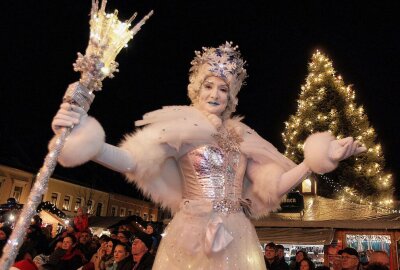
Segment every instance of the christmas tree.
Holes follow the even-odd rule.
[[[348,199],[361,203],[377,204],[381,206],[389,206],[392,202],[393,187],[391,174],[384,171],[385,162],[383,154],[374,129],[370,124],[362,106],[358,106],[355,102],[355,93],[350,84],[346,86],[341,77],[336,75],[331,61],[320,51],[313,54],[305,84],[301,87],[301,91],[298,101],[298,108],[296,113],[290,116],[282,135],[286,148],[285,155],[289,158],[298,163],[303,160],[303,145],[305,140],[310,134],[321,131],[329,131],[339,139],[350,135],[367,148],[366,152],[356,157],[352,157],[340,163],[339,167],[333,172],[323,175],[318,175],[318,193],[323,196],[344,199]]]

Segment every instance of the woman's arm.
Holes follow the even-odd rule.
[[[86,112],[78,106],[67,103],[63,103],[53,120],[52,125],[53,131],[57,134],[60,132],[62,127],[73,127],[71,134],[67,138],[59,157],[59,163],[66,167],[73,167],[84,163],[90,160],[92,160],[106,167],[122,173],[133,172],[135,168],[134,159],[128,151],[109,144],[105,143],[105,134],[101,125],[93,118],[88,116]]]
[[[306,165],[304,161],[303,162],[286,172],[281,175],[279,180],[278,183],[277,191],[280,197],[281,196],[282,196],[291,190],[296,186],[303,180],[305,176],[311,173],[311,172],[310,168]]]
[[[300,183],[304,176],[313,172],[320,174],[327,173],[334,170],[338,165],[340,161],[346,159],[351,156],[363,152],[367,149],[361,146],[358,141],[354,141],[352,137],[348,137],[343,139],[338,140],[328,132],[318,133],[309,136],[305,142],[304,149],[304,161],[295,167],[281,175],[278,184],[278,191],[281,196],[285,194]]]
[[[105,143],[104,143],[100,151],[92,160],[108,168],[121,173],[134,173],[136,165],[133,161],[132,154],[128,150],[124,149]]]
[[[310,136],[306,141],[304,149],[305,155],[304,161],[290,169],[286,169],[278,163],[271,160],[266,162],[253,160],[249,160],[246,170],[246,178],[250,181],[245,183],[245,189],[244,198],[249,198],[252,202],[253,217],[260,217],[279,207],[281,197],[302,181],[307,174],[313,172],[322,174],[331,171],[336,168],[340,160],[347,158],[352,155],[365,151],[365,147],[359,147],[358,143],[351,138],[336,140],[333,136],[328,133],[318,133]]]

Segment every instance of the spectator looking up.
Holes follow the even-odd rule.
[[[285,263],[285,262],[278,259],[277,254],[276,246],[273,242],[269,242],[265,247],[264,257],[267,268],[267,269],[272,270],[288,270],[289,268],[288,264]]]
[[[131,249],[134,265],[133,269],[136,270],[151,270],[154,262],[155,256],[150,253],[150,249],[152,248],[153,241],[152,237],[148,234],[141,232],[140,232],[136,234],[136,238],[134,240],[132,244],[132,249]]]
[[[132,259],[130,255],[130,250],[129,246],[125,244],[120,242],[121,243],[117,243],[114,249],[114,260],[113,269],[120,270],[132,270]]]
[[[63,238],[61,248],[58,248],[50,255],[49,262],[43,266],[47,269],[66,270],[77,269],[83,265],[85,261],[84,256],[80,250],[75,248],[77,241],[76,237],[73,235],[68,235]]]
[[[355,270],[359,269],[360,265],[359,255],[357,251],[355,249],[348,247],[344,249],[339,251],[338,254],[342,256],[342,269],[351,270]]]

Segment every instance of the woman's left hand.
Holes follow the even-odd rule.
[[[364,146],[363,146],[357,141],[353,141],[355,140],[351,137],[347,137],[347,138],[336,140],[331,141],[329,147],[329,153],[328,151],[329,158],[333,161],[340,161],[346,159],[351,156],[359,154],[367,150]]]

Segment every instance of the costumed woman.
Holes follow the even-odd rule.
[[[237,118],[230,117],[238,103],[237,95],[246,77],[245,61],[241,57],[239,49],[228,42],[216,48],[204,48],[202,52],[196,52],[190,71],[188,91],[192,106],[170,106],[147,114],[135,124],[139,127],[133,134],[128,134],[118,147],[105,143],[103,130],[100,124],[77,106],[64,103],[54,118],[52,125],[54,132],[59,132],[59,128],[65,126],[75,126],[65,145],[59,158],[60,164],[70,167],[92,160],[118,172],[124,173],[129,181],[134,183],[155,202],[171,210],[174,216],[167,228],[159,247],[153,269],[266,269],[256,232],[248,217],[261,217],[279,207],[281,197],[299,183],[303,176],[313,171],[323,173],[335,169],[339,161],[365,150],[350,138],[338,140],[328,133],[312,135],[305,144],[305,160],[298,166],[278,152],[275,148]]]

